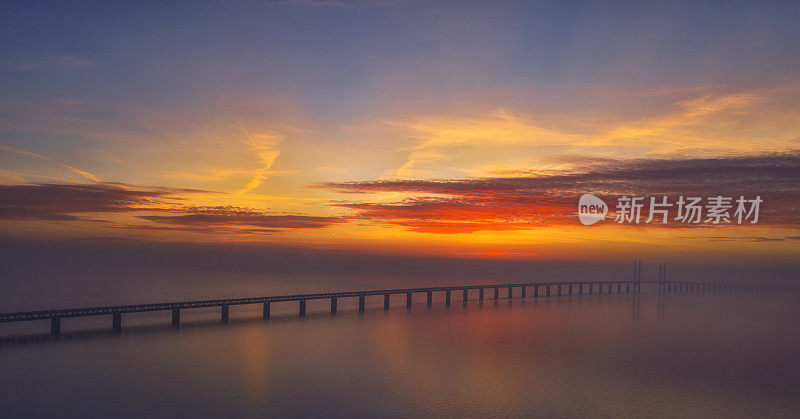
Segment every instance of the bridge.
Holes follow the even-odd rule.
[[[121,331],[123,314],[160,311],[172,311],[172,326],[176,328],[180,326],[181,311],[196,308],[221,307],[221,322],[228,323],[230,306],[253,304],[261,304],[263,308],[263,319],[269,319],[271,304],[282,302],[297,302],[299,307],[299,317],[306,316],[306,301],[329,299],[331,315],[337,314],[338,298],[358,298],[358,313],[364,313],[367,296],[383,296],[384,310],[389,311],[391,295],[406,294],[406,309],[411,309],[414,294],[426,293],[427,308],[431,309],[434,293],[445,293],[445,307],[450,307],[452,292],[461,293],[461,302],[466,306],[470,297],[470,291],[477,292],[478,301],[483,302],[487,291],[491,291],[496,302],[500,297],[500,290],[506,291],[505,299],[514,298],[514,290],[519,289],[519,298],[545,298],[577,295],[630,294],[640,294],[642,284],[657,284],[658,294],[683,293],[712,293],[726,291],[756,292],[761,291],[798,290],[792,287],[724,283],[667,281],[660,269],[658,281],[642,281],[635,271],[634,280],[626,281],[584,281],[560,282],[516,283],[370,290],[300,294],[243,298],[217,299],[130,305],[122,305],[5,313],[0,314],[0,323],[42,320],[50,320],[50,334],[57,337],[60,333],[61,319],[74,317],[111,316],[113,331]],[[532,289],[532,297],[527,293]]]

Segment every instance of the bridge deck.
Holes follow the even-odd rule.
[[[368,290],[271,296],[187,301],[129,305],[121,305],[107,306],[5,313],[0,314],[0,323],[75,317],[106,315],[116,315],[128,313],[177,310],[197,308],[278,302],[313,300],[381,295],[405,294],[482,289],[563,286],[588,286],[614,284],[623,284],[634,285],[659,283],[664,284],[672,284],[673,286],[688,285],[723,287],[756,287],[760,289],[790,289],[790,287],[782,287],[733,284],[691,282],[671,281],[665,282],[653,281],[590,281],[513,283],[412,288]]]

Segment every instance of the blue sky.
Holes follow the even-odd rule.
[[[6,222],[11,235],[90,236],[161,239],[147,229],[211,240],[285,241],[316,246],[390,247],[399,239],[407,250],[421,243],[496,251],[504,246],[559,247],[549,255],[563,254],[563,246],[593,246],[584,231],[538,230],[519,222],[521,231],[483,233],[449,228],[425,233],[407,219],[439,219],[408,200],[437,197],[395,190],[348,195],[318,185],[329,182],[450,179],[469,186],[472,178],[542,176],[587,170],[587,163],[608,162],[623,166],[632,160],[680,167],[686,159],[722,159],[721,167],[744,161],[762,162],[764,171],[797,159],[800,137],[797,103],[800,96],[800,3],[794,2],[533,2],[305,1],[141,2],[4,2],[0,7],[5,23],[0,29],[0,183],[25,196],[43,183],[73,186],[66,190],[112,197],[113,201],[75,205],[67,217]],[[609,229],[607,239],[632,246],[641,240],[665,246],[676,242],[676,233],[659,236]],[[418,211],[405,219],[370,219],[363,209],[388,207]],[[251,225],[284,228],[286,219],[309,221],[298,231],[257,236]],[[776,231],[732,231],[737,237],[795,237],[784,219]],[[217,222],[203,234],[197,226],[167,229],[158,220],[201,220]],[[444,203],[445,223],[460,217],[486,217]],[[149,213],[136,213],[124,196],[169,197],[169,202],[134,201]],[[501,220],[479,219],[479,225],[507,228]],[[780,251],[796,252],[795,246],[783,240]],[[483,208],[485,197],[478,197],[472,209]]]

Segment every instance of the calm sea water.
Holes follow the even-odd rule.
[[[168,314],[125,319],[126,332],[118,336],[105,333],[111,320],[102,318],[103,325],[65,319],[65,336],[59,342],[4,338],[0,347],[0,407],[4,417],[74,416],[177,417],[230,416],[440,416],[675,416],[800,417],[800,301],[795,297],[768,295],[675,295],[665,298],[647,293],[638,298],[627,296],[562,297],[523,303],[519,300],[454,305],[448,312],[441,303],[428,312],[423,302],[407,312],[400,300],[385,314],[377,300],[360,316],[341,299],[339,316],[330,318],[325,301],[310,305],[306,319],[295,318],[296,304],[275,305],[273,320],[259,321],[256,308],[233,307],[228,325],[218,325],[213,311],[187,316],[180,331],[168,329]],[[87,325],[104,329],[76,333]]]

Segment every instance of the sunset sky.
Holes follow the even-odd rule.
[[[254,1],[164,3],[160,2],[3,2],[0,47],[0,231],[4,241],[194,244],[283,247],[371,254],[432,255],[459,258],[562,260],[630,260],[657,255],[672,259],[788,261],[800,258],[800,3],[789,2],[593,2]],[[761,219],[757,225],[618,225],[611,216],[595,226],[581,226],[575,212],[582,193],[601,195],[613,209],[615,196],[762,196]]]

